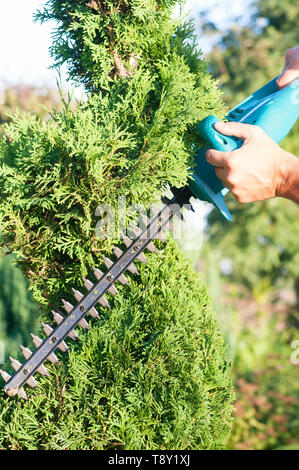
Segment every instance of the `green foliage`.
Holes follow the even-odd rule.
[[[233,265],[232,279],[236,282],[240,281],[252,290],[260,279],[272,286],[277,285],[293,285],[299,277],[298,264],[298,225],[299,207],[289,201],[277,199],[245,206],[235,202],[231,196],[228,201],[234,222],[227,231],[225,223],[213,212],[209,220],[211,227],[210,235],[212,241],[226,258],[231,258]],[[243,28],[233,27],[223,35],[219,45],[214,49],[209,58],[216,77],[221,73],[220,83],[227,101],[232,105],[243,99],[260,86],[280,73],[283,65],[285,50],[298,44],[299,37],[298,8],[297,2],[290,0],[282,4],[277,0],[266,0],[254,2],[257,9],[248,27]],[[281,146],[299,157],[299,123],[297,123]],[[260,19],[265,19],[265,25],[261,30],[256,27]]]
[[[38,304],[33,301],[32,297],[28,291],[28,282],[24,277],[22,273],[17,267],[13,265],[15,258],[11,255],[0,257],[0,323],[1,327],[0,334],[0,340],[4,343],[5,355],[6,361],[9,356],[15,356],[19,350],[19,345],[28,343],[30,337],[29,333],[37,328],[37,313],[39,309]],[[4,91],[4,101],[0,108],[0,123],[9,122],[13,114],[17,111],[22,112],[26,111],[45,119],[49,116],[46,108],[60,109],[61,105],[59,99],[59,94],[57,90],[26,85],[18,85],[14,86],[8,86]],[[0,127],[0,134],[2,134],[2,127]],[[9,136],[5,137],[10,140]]]
[[[0,340],[4,343],[5,351],[5,356],[11,355],[15,355],[18,349],[20,344],[24,344],[28,343],[30,336],[29,332],[35,329],[37,325],[36,319],[36,315],[38,311],[38,305],[33,300],[28,289],[28,282],[25,282],[24,278],[20,270],[13,265],[13,258],[10,254],[0,259]]]
[[[79,104],[75,110],[65,100],[61,112],[54,112],[47,124],[30,115],[16,116],[13,123],[5,125],[5,135],[0,142],[0,244],[18,255],[18,265],[29,279],[34,296],[43,306],[43,317],[48,318],[51,309],[61,308],[61,297],[73,301],[70,287],[82,287],[82,276],[90,275],[91,266],[102,266],[102,255],[111,253],[112,243],[121,244],[118,235],[104,240],[96,236],[96,209],[101,204],[111,204],[115,209],[119,196],[125,197],[127,206],[133,203],[148,205],[159,198],[169,184],[180,186],[186,182],[195,144],[200,144],[195,129],[196,122],[212,112],[222,116],[222,104],[215,84],[207,72],[200,54],[195,47],[192,25],[179,23],[171,19],[172,2],[148,0],[120,1],[64,1],[50,0],[38,19],[55,19],[58,23],[52,50],[56,65],[67,62],[71,77],[84,83],[89,93],[87,102]],[[0,431],[3,448],[129,448],[222,448],[228,438],[232,397],[228,366],[214,317],[207,305],[206,293],[200,282],[171,246],[152,258],[152,265],[143,267],[141,278],[132,279],[130,290],[123,289],[111,302],[113,308],[83,340],[57,368],[51,367],[52,377],[56,376],[56,389],[48,379],[42,380],[42,390],[29,393],[32,399],[22,404],[3,398]]]
[[[160,34],[150,38],[156,42],[156,53],[149,59],[146,51],[138,50],[138,67],[130,78],[116,75],[76,110],[71,109],[66,102],[62,112],[54,113],[50,122],[42,123],[33,116],[17,117],[13,124],[5,127],[5,133],[11,137],[0,142],[1,167],[0,172],[0,185],[2,197],[0,205],[1,243],[23,256],[19,261],[21,268],[30,278],[36,300],[52,308],[58,300],[55,296],[89,270],[96,263],[100,253],[112,246],[97,239],[95,232],[96,219],[95,212],[99,204],[108,203],[115,207],[118,196],[126,196],[128,205],[141,202],[147,205],[163,193],[166,184],[181,185],[186,182],[188,170],[191,163],[194,143],[199,142],[193,126],[211,111],[220,112],[221,106],[214,82],[210,78],[196,49],[186,42],[186,34],[192,37],[192,30],[180,27],[177,36],[173,25],[171,33],[160,44]],[[82,2],[65,2],[66,8],[79,10],[82,26],[96,20],[100,32],[108,34],[101,15]],[[163,30],[166,12],[157,4],[153,21]],[[139,20],[134,13],[137,2],[132,2],[135,6],[129,16],[132,26],[139,32]],[[56,6],[57,2],[48,2],[48,17],[50,9],[60,19]],[[107,78],[107,69],[101,74]],[[127,32],[127,19],[123,25]]]
[[[298,337],[298,330],[290,325],[289,314],[292,309],[294,294],[290,289],[273,289],[269,283],[260,278],[251,292],[240,282],[220,276],[218,255],[211,246],[207,246],[205,254],[201,256],[201,269],[205,271],[204,280],[214,300],[213,304],[228,350],[228,356],[232,364],[232,375],[237,399],[234,404],[233,425],[227,449],[246,450],[269,450],[291,445],[298,449],[298,439],[299,425],[298,416],[299,404],[298,367],[295,363],[297,357],[296,344]],[[204,257],[206,268],[202,263]]]
[[[241,283],[251,291],[258,287],[259,282],[268,285],[269,290],[283,286],[293,287],[295,278],[299,276],[298,240],[299,220],[299,208],[294,204],[288,201],[275,199],[266,202],[250,204],[244,209],[230,197],[227,199],[234,221],[227,231],[224,223],[214,214],[210,216],[210,232],[211,242],[217,245],[218,261],[222,258],[227,258],[231,260],[233,269],[228,278],[236,283]]]
[[[292,341],[296,339],[296,330],[291,330],[285,321],[285,314],[279,313],[278,308],[272,307],[270,311],[265,304],[260,304],[257,311],[245,320],[238,320],[234,330],[239,329],[236,340],[237,345],[233,362],[233,376],[235,383],[237,400],[234,405],[236,409],[232,432],[229,447],[237,449],[276,449],[283,445],[293,444],[299,446],[298,438],[299,426],[298,412],[299,408],[298,367],[290,361],[293,351],[291,347]]]
[[[289,445],[298,446],[298,367],[290,362],[292,340],[298,338],[298,331],[293,329],[299,304],[298,237],[299,207],[289,200],[277,199],[246,205],[237,203],[229,194],[226,201],[233,216],[233,223],[228,225],[213,211],[209,217],[209,241],[201,255],[207,262],[207,279],[216,302],[217,315],[229,347],[229,354],[233,364],[233,376],[237,394],[236,411],[229,448],[246,449],[271,449]],[[221,32],[221,39],[208,58],[214,75],[219,78],[222,91],[229,106],[235,105],[272,78],[278,75],[282,69],[286,50],[298,44],[298,2],[291,0],[280,2],[276,0],[262,0],[254,2],[257,9],[246,28],[235,23],[227,32]],[[298,122],[282,144],[285,149],[299,156]],[[221,267],[225,263],[231,263],[232,271],[225,274]],[[280,297],[284,291],[292,300],[288,303],[283,303]],[[218,295],[222,288],[222,296]]]
[[[84,84],[88,89],[97,91],[110,89],[115,77],[128,77],[133,75],[136,69],[148,70],[151,76],[155,71],[159,75],[159,66],[166,65],[168,70],[171,58],[175,59],[174,52],[184,55],[186,60],[197,69],[203,65],[194,60],[195,48],[191,44],[185,44],[182,50],[182,41],[192,36],[192,28],[188,25],[180,25],[171,18],[173,5],[185,2],[174,0],[167,1],[159,0],[121,0],[117,1],[79,0],[71,1],[49,0],[44,8],[36,14],[36,19],[43,22],[53,20],[59,22],[53,34],[54,40],[51,49],[55,68],[67,63],[70,78]]]
[[[39,391],[32,391],[27,402],[20,400],[2,399],[0,418],[0,448],[27,449],[116,449],[220,449],[224,447],[230,432],[230,404],[232,397],[229,365],[225,359],[223,343],[215,318],[211,313],[207,293],[198,276],[182,256],[172,241],[165,248],[160,244],[160,253],[148,255],[149,264],[140,266],[141,282],[131,278],[130,287],[119,288],[119,294],[111,301],[112,309],[95,322],[91,331],[81,337],[80,344],[71,346],[69,360],[56,367],[51,366],[51,381],[44,378]]]

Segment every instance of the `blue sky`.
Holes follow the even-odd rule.
[[[56,77],[56,72],[47,68],[52,64],[48,52],[51,42],[51,30],[54,25],[33,23],[32,19],[33,13],[46,1],[36,0],[22,0],[4,1],[2,0],[0,4],[0,81],[14,84],[19,83],[35,84],[39,85],[50,84],[55,85]],[[227,24],[232,13],[237,14],[244,13],[247,5],[250,0],[244,0],[241,2],[238,0],[209,0],[208,6],[213,8],[213,19],[222,24]],[[196,17],[196,12],[208,3],[206,0],[187,0],[187,8],[192,10],[193,16]],[[208,43],[204,42],[200,45],[204,50],[208,48]]]

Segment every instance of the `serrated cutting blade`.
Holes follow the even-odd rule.
[[[52,312],[55,321],[57,325],[55,329],[46,324],[43,325],[47,336],[45,341],[32,333],[33,342],[37,350],[32,352],[27,348],[22,347],[22,351],[27,361],[22,365],[17,364],[18,369],[15,374],[11,376],[3,371],[0,371],[2,377],[6,383],[4,389],[9,396],[13,396],[17,394],[23,398],[27,398],[26,394],[23,387],[29,381],[33,384],[36,382],[30,380],[35,372],[39,371],[45,375],[46,370],[44,363],[47,359],[57,365],[59,361],[54,351],[60,346],[64,347],[64,340],[67,336],[77,338],[75,331],[77,325],[87,329],[89,326],[85,319],[85,315],[91,311],[94,307],[104,296],[107,292],[116,293],[114,284],[117,280],[124,284],[128,284],[128,279],[124,276],[124,272],[131,269],[135,260],[139,258],[143,258],[143,251],[146,249],[157,251],[152,241],[159,236],[163,228],[174,215],[170,206],[164,206],[158,214],[150,221],[148,225],[143,231],[137,230],[137,234],[134,240],[129,243],[127,238],[124,239],[124,243],[129,245],[125,251],[117,251],[118,257],[115,262],[104,256],[103,260],[107,270],[104,274],[97,268],[94,269],[94,273],[98,281],[94,284],[85,279],[85,286],[88,291],[86,295],[75,289],[74,294],[78,301],[77,305],[72,305],[69,301],[62,299],[63,306],[67,314],[63,316],[56,312]]]

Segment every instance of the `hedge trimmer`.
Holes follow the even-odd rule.
[[[172,188],[174,197],[170,200],[164,197],[165,206],[161,209],[156,209],[156,215],[151,219],[145,218],[143,228],[133,227],[131,238],[123,234],[124,251],[118,247],[114,247],[114,254],[116,258],[114,262],[106,257],[102,258],[107,269],[105,273],[94,267],[94,272],[97,282],[93,284],[90,280],[83,278],[86,295],[73,288],[76,306],[62,299],[65,316],[53,311],[53,317],[57,326],[53,328],[45,323],[41,323],[47,337],[43,340],[32,334],[34,344],[36,348],[33,353],[28,347],[20,346],[26,360],[24,364],[15,359],[11,358],[11,365],[16,372],[12,377],[5,371],[0,370],[2,377],[6,383],[4,389],[9,396],[18,395],[23,398],[27,398],[24,388],[25,383],[34,388],[37,384],[34,374],[37,372],[43,375],[48,375],[48,371],[44,364],[46,360],[57,364],[58,359],[55,353],[57,348],[64,352],[69,349],[65,341],[68,337],[74,340],[78,338],[75,329],[78,325],[85,329],[90,328],[84,316],[88,314],[95,318],[100,317],[95,307],[97,303],[103,306],[110,307],[105,295],[108,291],[115,296],[117,292],[115,285],[116,281],[128,285],[128,279],[124,274],[127,270],[133,273],[138,274],[134,261],[147,262],[146,258],[143,252],[147,249],[156,251],[153,240],[157,238],[162,238],[162,230],[176,214],[180,216],[180,209],[193,196],[201,200],[211,202],[227,220],[232,221],[230,213],[224,201],[223,197],[228,191],[217,177],[214,168],[205,159],[205,148],[200,148],[195,155],[195,167],[186,187],[181,189]],[[258,125],[271,137],[278,143],[286,136],[298,118],[299,112],[299,78],[282,90],[278,90],[275,78],[230,111],[227,116],[228,120]],[[206,147],[212,148],[222,151],[231,151],[241,146],[242,141],[233,137],[228,137],[221,134],[214,129],[214,124],[218,119],[214,116],[209,116],[199,123],[198,130],[201,137],[206,143]]]

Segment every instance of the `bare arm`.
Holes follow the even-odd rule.
[[[283,176],[281,185],[277,190],[277,195],[294,201],[299,204],[299,159],[290,154],[287,154],[284,160]]]

